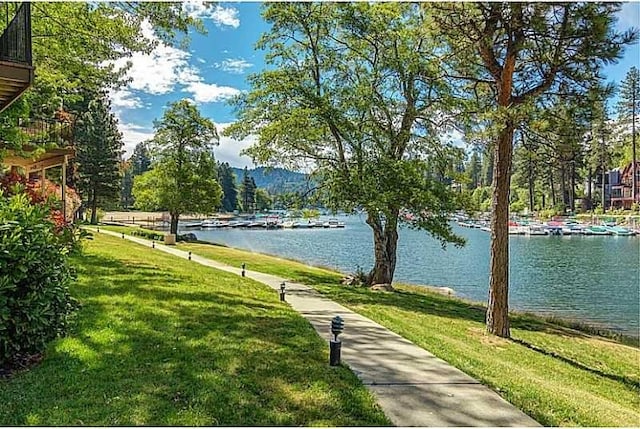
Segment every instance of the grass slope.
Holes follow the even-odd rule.
[[[512,314],[512,340],[505,340],[486,334],[484,330],[485,308],[479,305],[423,291],[416,287],[401,286],[395,293],[373,292],[365,288],[342,287],[336,284],[341,275],[330,271],[306,266],[300,263],[225,247],[199,244],[179,244],[182,249],[236,266],[247,262],[247,269],[278,275],[311,285],[334,300],[372,319],[407,338],[496,390],[506,399],[546,426],[640,426],[640,349],[561,326],[526,314]]]
[[[83,304],[74,333],[50,345],[41,364],[8,380],[0,380],[0,424],[12,426],[135,425],[167,426],[178,425],[296,425],[365,426],[390,424],[372,397],[348,368],[329,368],[327,346],[304,319],[277,298],[277,294],[264,285],[192,263],[116,238],[96,234],[83,255],[75,258],[80,277],[72,292]]]

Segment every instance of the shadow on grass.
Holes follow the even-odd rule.
[[[288,425],[368,426],[389,424],[365,389],[347,368],[329,368],[326,346],[309,324],[284,304],[278,303],[276,295],[252,282],[202,267],[194,274],[183,268],[176,269],[158,268],[137,256],[125,261],[89,254],[78,258],[80,278],[73,292],[83,304],[78,325],[70,336],[55,343],[40,366],[2,383],[0,421],[9,425],[231,425],[237,426]],[[164,256],[154,255],[153,262]],[[169,264],[176,259],[166,256]]]
[[[555,352],[546,350],[528,342],[520,339],[513,338],[512,341],[534,351],[553,358],[558,359],[574,367],[611,380],[622,383],[632,388],[640,389],[640,381],[634,380],[628,377],[608,373],[585,365],[579,362],[561,355]]]
[[[316,287],[320,292],[341,302],[356,306],[382,306],[393,307],[403,311],[426,314],[451,319],[460,319],[483,324],[485,321],[486,307],[450,297],[446,297],[433,293],[426,294],[397,290],[391,293],[385,292],[376,292],[364,287],[343,287],[325,284]],[[541,332],[549,334],[588,339],[590,335],[573,329],[550,323],[529,314],[520,314],[516,313],[510,315],[510,324],[513,329]],[[512,338],[512,342],[596,375],[616,381],[635,389],[640,389],[640,382],[626,376],[609,373],[589,366],[554,351],[550,351],[520,339]]]

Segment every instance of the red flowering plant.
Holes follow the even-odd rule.
[[[0,178],[0,193],[6,198],[19,194],[25,194],[28,200],[32,204],[42,206],[49,210],[49,220],[54,224],[54,232],[69,244],[70,248],[75,249],[78,245],[78,241],[77,232],[70,222],[81,203],[81,199],[73,188],[66,187],[65,194],[67,216],[65,217],[61,209],[62,190],[60,186],[48,180],[41,180],[33,181],[13,170],[12,170]]]

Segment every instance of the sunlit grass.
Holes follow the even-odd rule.
[[[397,292],[373,292],[365,288],[338,286],[340,274],[326,270],[308,267],[301,263],[224,247],[199,244],[179,244],[180,248],[236,266],[246,261],[247,268],[307,283],[336,301],[376,321],[414,342],[496,390],[506,399],[543,424],[549,426],[640,426],[640,349],[605,338],[570,329],[527,314],[512,314],[512,340],[506,340],[486,334],[484,328],[485,308],[480,305],[422,290],[414,286],[397,285]]]
[[[285,303],[280,303],[277,294],[264,285],[180,259],[116,238],[96,234],[86,247],[84,256],[74,258],[80,277],[72,292],[82,303],[77,326],[70,335],[51,344],[41,364],[8,380],[0,380],[0,424],[12,426],[25,425],[58,426],[87,425],[214,426],[311,425],[364,426],[389,424],[370,394],[347,368],[328,367],[328,348],[308,323]]]

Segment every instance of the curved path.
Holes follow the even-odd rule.
[[[540,426],[537,422],[504,400],[496,393],[461,371],[404,338],[373,321],[356,313],[324,297],[309,286],[292,282],[277,276],[246,270],[246,277],[259,281],[278,291],[282,281],[286,282],[286,301],[311,323],[321,337],[330,341],[330,321],[337,314],[344,319],[345,329],[342,335],[342,359],[374,395],[386,415],[396,426],[492,426]],[[240,269],[193,254],[191,260],[196,263],[240,275]],[[171,246],[155,243],[155,249],[188,260],[188,253]],[[153,242],[124,234],[126,239],[150,248]],[[120,233],[102,230],[99,233],[122,237]]]

